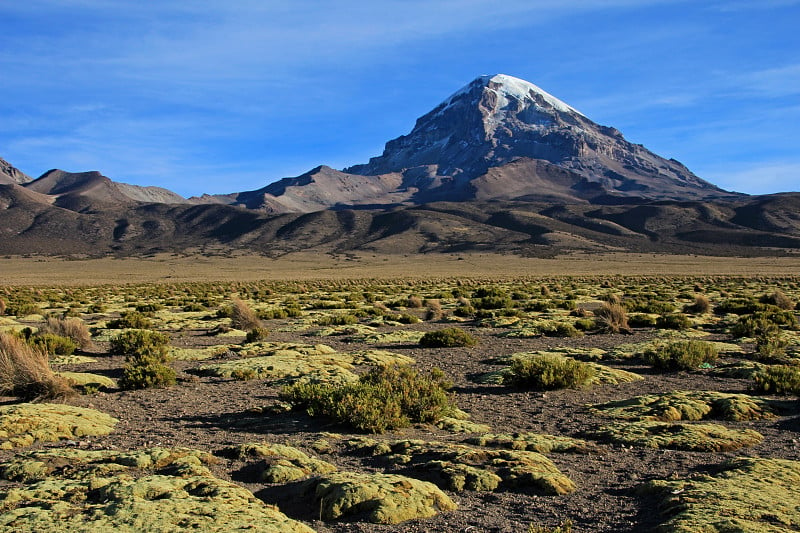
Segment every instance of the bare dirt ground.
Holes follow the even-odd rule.
[[[277,503],[284,512],[321,532],[394,531],[526,532],[530,524],[554,527],[569,519],[575,531],[646,531],[658,524],[659,514],[653,503],[636,495],[634,488],[650,479],[682,478],[694,472],[711,469],[727,457],[742,455],[800,460],[800,417],[794,415],[759,422],[725,423],[729,427],[749,427],[764,434],[763,444],[730,453],[687,452],[602,445],[598,454],[549,453],[549,458],[578,485],[578,490],[566,496],[538,496],[528,491],[468,492],[450,494],[460,509],[428,519],[387,526],[356,522],[322,522],[317,517],[318,510],[298,506],[282,488],[259,483],[247,475],[242,462],[225,460],[215,467],[217,476],[242,484],[269,503]],[[264,382],[198,377],[188,372],[200,363],[178,362],[180,382],[170,389],[102,392],[70,402],[104,411],[120,420],[116,431],[108,436],[66,444],[91,449],[132,449],[150,446],[185,446],[213,452],[234,444],[265,441],[292,444],[347,470],[370,471],[378,468],[367,459],[346,455],[332,438],[332,453],[316,454],[309,447],[314,441],[331,433],[345,437],[358,435],[351,430],[296,412],[278,415],[257,414],[251,410],[277,401],[279,388]],[[421,368],[440,367],[452,378],[458,405],[470,414],[473,421],[490,425],[496,433],[530,431],[577,437],[601,422],[585,406],[649,393],[699,389],[746,393],[748,381],[713,377],[703,372],[656,373],[646,366],[631,364],[621,367],[644,375],[645,380],[628,384],[596,386],[589,389],[536,392],[513,389],[500,385],[478,385],[469,377],[497,368],[482,362],[496,355],[566,346],[606,348],[621,342],[636,342],[652,338],[654,330],[639,330],[633,336],[592,335],[571,339],[536,338],[528,339],[498,339],[492,328],[466,327],[481,340],[474,348],[423,349],[416,345],[390,345],[383,348],[414,357]],[[465,437],[424,425],[388,433],[378,438],[459,441]],[[93,363],[89,370],[118,377],[123,362],[120,357],[99,354],[102,368]],[[210,342],[202,330],[172,341],[176,344],[196,345]],[[309,338],[288,333],[274,333],[269,340],[309,342]],[[325,343],[347,352],[359,347],[329,337]],[[437,327],[423,322],[410,327],[425,330]],[[84,370],[79,364],[70,370]]]

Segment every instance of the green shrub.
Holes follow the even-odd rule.
[[[250,343],[265,340],[268,336],[269,332],[267,328],[261,327],[256,327],[248,332],[246,336],[246,342]]]
[[[146,304],[139,304],[135,306],[135,310],[141,313],[151,315],[156,312],[161,310],[165,307],[163,305],[156,303],[148,303]]]
[[[718,352],[716,346],[712,343],[696,340],[677,341],[646,351],[643,355],[644,361],[657,368],[668,370],[697,369],[704,364],[712,364],[717,360]]]
[[[766,306],[750,298],[731,298],[720,302],[714,309],[715,314],[723,315],[726,314],[733,314],[742,315],[751,314],[763,309]]]
[[[11,305],[7,305],[6,314],[12,316],[20,317],[37,314],[41,314],[41,309],[35,304],[31,302],[19,302]]]
[[[176,372],[167,364],[169,360],[167,350],[169,342],[169,337],[161,333],[147,330],[129,330],[111,339],[112,352],[125,355],[126,363],[123,369],[123,375],[119,382],[119,386],[124,390],[167,387],[174,384],[176,380]]]
[[[418,343],[423,347],[429,348],[452,347],[469,347],[477,344],[477,340],[467,332],[457,328],[446,328],[444,329],[425,333]]]
[[[472,299],[472,303],[475,308],[481,310],[487,310],[502,309],[511,307],[512,303],[511,299],[507,296],[487,296],[479,298]]]
[[[557,323],[542,329],[542,333],[546,336],[551,337],[555,337],[568,338],[581,336],[583,333],[571,324],[565,323]]]
[[[800,395],[800,366],[784,365],[773,365],[754,373],[754,388],[758,393],[767,394],[791,394]]]
[[[316,324],[322,326],[336,326],[353,325],[358,323],[358,317],[352,314],[342,314],[344,315],[330,316],[325,316],[320,318],[316,320]]]
[[[127,390],[150,388],[164,388],[175,384],[176,380],[176,371],[167,365],[167,358],[155,355],[141,355],[129,359],[123,368],[123,374],[119,382],[120,389]]]
[[[374,369],[355,382],[339,386],[308,383],[299,383],[283,388],[280,395],[295,408],[305,409],[310,416],[326,416],[362,431],[377,433],[408,426],[411,422],[430,423],[455,413],[456,407],[448,390],[452,385],[445,380],[443,372],[436,369],[425,375],[408,366],[400,365],[391,365]]]
[[[793,313],[788,311],[773,310],[765,310],[749,315],[740,317],[736,324],[731,329],[731,334],[735,337],[755,337],[761,334],[770,334],[776,331],[782,326],[792,329],[796,328],[798,324],[797,320]]]
[[[128,311],[123,313],[120,318],[108,322],[107,327],[111,329],[125,329],[129,328],[134,329],[146,329],[151,327],[151,320],[139,311]]]
[[[201,312],[206,310],[207,308],[201,304],[199,303],[191,303],[183,306],[183,308],[182,308],[184,312]]]
[[[652,315],[644,314],[631,314],[628,321],[631,327],[637,327],[642,328],[651,327],[655,327],[657,322],[657,317]]]
[[[287,318],[289,315],[286,309],[282,308],[272,308],[270,309],[262,310],[258,311],[257,315],[259,319],[265,320],[282,319]]]
[[[509,383],[517,386],[539,390],[550,390],[568,388],[576,389],[588,385],[596,375],[596,371],[591,365],[566,357],[554,354],[544,354],[528,357],[517,357],[513,359],[510,369]]]
[[[70,338],[50,333],[38,333],[27,339],[30,345],[50,355],[72,355],[77,348],[77,344]]]
[[[503,298],[507,298],[508,296],[507,292],[501,288],[495,287],[481,287],[474,291],[471,297],[476,298],[483,298],[490,297]]]
[[[119,334],[111,338],[110,342],[111,348],[111,353],[128,356],[146,353],[165,351],[169,343],[169,336],[165,334],[149,330],[131,330]]]
[[[776,328],[775,330],[767,331],[762,331],[757,334],[755,338],[756,344],[756,355],[759,360],[768,360],[781,358],[786,355],[786,349],[789,343],[787,339],[782,334],[781,330]]]
[[[584,331],[590,331],[596,329],[596,324],[594,320],[589,318],[583,318],[576,320],[574,326],[577,330]]]
[[[664,315],[657,318],[656,323],[656,327],[662,329],[686,330],[692,327],[692,322],[686,315],[679,313]]]

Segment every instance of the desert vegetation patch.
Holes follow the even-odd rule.
[[[0,530],[13,531],[70,528],[141,530],[140,516],[155,516],[164,529],[229,530],[240,526],[262,531],[386,531],[396,526],[412,531],[619,531],[762,530],[798,528],[794,491],[800,427],[800,278],[748,276],[604,276],[415,278],[173,283],[128,285],[0,287],[4,307],[0,322]]]

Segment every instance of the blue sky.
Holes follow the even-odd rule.
[[[160,0],[17,0],[0,3],[0,73],[0,156],[35,178],[52,167],[72,171],[98,170],[117,181],[167,187],[185,196],[256,189],[283,177],[297,175],[323,163],[339,169],[381,154],[385,142],[410,131],[415,120],[478,75],[504,73],[531,81],[599,123],[616,127],[631,141],[682,162],[701,177],[728,189],[756,194],[800,189],[800,0],[688,0],[336,0]]]

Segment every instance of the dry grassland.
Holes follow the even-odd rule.
[[[144,258],[112,258],[73,260],[47,257],[16,257],[0,259],[0,285],[84,285],[165,282],[340,279],[374,279],[459,277],[464,276],[506,279],[528,276],[630,275],[650,275],[685,276],[708,275],[764,276],[791,275],[800,272],[800,257],[710,257],[706,256],[616,253],[608,254],[571,254],[552,259],[530,258],[493,254],[439,254],[388,256],[372,254],[356,254],[338,255],[307,253],[296,253],[274,258],[254,255],[206,256],[188,256],[162,255]]]

